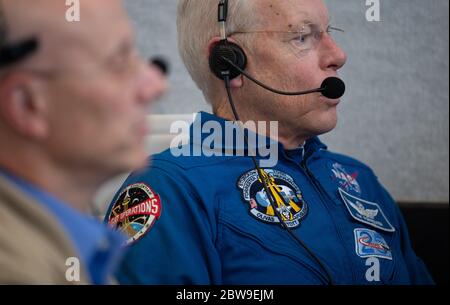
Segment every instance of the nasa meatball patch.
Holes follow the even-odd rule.
[[[357,171],[350,173],[347,171],[345,167],[338,163],[328,164],[331,168],[332,174],[332,179],[338,183],[339,187],[343,189],[348,192],[353,192],[354,194],[361,195],[361,189],[360,185],[357,180],[358,175]]]
[[[159,218],[161,214],[161,201],[159,195],[154,192],[149,186],[144,183],[137,183],[128,186],[121,192],[113,206],[108,217],[108,222],[109,226],[125,234],[128,238],[125,245],[129,245],[143,237],[148,232],[152,226]]]

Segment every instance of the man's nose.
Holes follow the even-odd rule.
[[[161,68],[152,63],[145,63],[143,65],[138,86],[139,93],[139,100],[144,103],[151,103],[155,101],[163,95],[167,90],[167,79]]]
[[[324,35],[321,45],[321,68],[325,70],[332,70],[336,71],[343,67],[347,60],[347,55],[343,50],[334,40],[330,35]]]

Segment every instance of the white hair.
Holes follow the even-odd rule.
[[[178,46],[181,57],[189,73],[194,81],[205,97],[207,101],[211,103],[214,95],[211,82],[213,75],[209,69],[209,60],[207,56],[207,49],[208,43],[213,37],[220,36],[220,32],[218,20],[218,8],[219,0],[179,0],[177,18],[178,42]],[[258,21],[252,9],[254,6],[254,0],[229,0],[227,27],[227,33],[231,33],[235,31],[248,29]]]

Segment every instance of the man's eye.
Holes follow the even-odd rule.
[[[294,40],[296,44],[297,43],[300,44],[304,44],[308,42],[311,38],[311,34],[309,33],[307,34],[303,34],[299,36]]]

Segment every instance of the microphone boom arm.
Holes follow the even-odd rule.
[[[303,95],[318,92],[322,92],[326,90],[325,86],[320,88],[306,91],[296,92],[286,92],[275,89],[268,86],[259,81],[253,77],[243,70],[237,65],[234,62],[227,58],[222,56],[222,59],[229,64],[243,75],[258,85],[264,88],[265,89],[280,95],[292,96]]]

